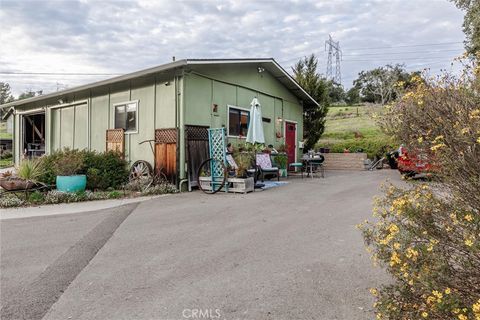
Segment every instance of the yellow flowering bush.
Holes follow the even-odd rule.
[[[417,84],[387,111],[385,126],[395,139],[403,142],[409,150],[427,151],[436,168],[435,180],[425,183],[409,182],[406,188],[393,185],[385,186],[384,196],[375,201],[374,222],[365,222],[359,226],[375,264],[381,264],[393,277],[393,283],[370,290],[376,297],[377,319],[451,319],[480,320],[480,141],[480,80],[474,71],[478,66],[469,65],[461,76],[456,78],[448,74],[435,78],[413,79]]]

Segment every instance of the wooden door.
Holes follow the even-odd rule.
[[[290,122],[286,122],[285,125],[285,141],[288,158],[288,164],[296,162],[296,123]]]
[[[178,130],[174,128],[169,129],[155,129],[155,171],[157,172],[162,171],[170,182],[176,184],[177,182],[177,150]]]

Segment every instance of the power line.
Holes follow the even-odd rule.
[[[442,43],[435,43],[419,44],[407,45],[393,46],[373,47],[353,48],[348,48],[347,46],[346,50],[361,50],[380,49],[400,48],[407,47],[414,47],[433,46],[437,46],[453,44],[463,44],[463,42],[446,42]]]
[[[450,60],[454,58],[450,57],[427,57],[407,58],[402,58],[398,57],[400,58],[382,58],[376,59],[378,58],[366,59],[350,59],[344,60],[342,61],[349,62],[366,62],[385,61],[398,61],[421,60],[430,60],[435,59]]]
[[[0,74],[7,75],[62,75],[83,76],[110,76],[121,75],[123,74],[115,73],[77,73],[57,72],[8,72],[0,71]]]
[[[382,49],[403,48],[414,47],[435,46],[439,46],[451,44],[463,44],[463,42],[446,42],[442,43],[436,43],[422,44],[406,45],[394,46],[376,47],[372,47],[366,48],[368,47],[360,48],[343,48],[344,52],[346,50],[353,51],[357,50],[378,49]],[[293,60],[297,60],[306,56],[308,55],[303,55],[301,56],[295,57],[287,60],[279,61],[279,63],[284,63],[289,62]],[[386,53],[378,53],[379,55],[382,54],[402,54],[403,52],[394,53],[390,52],[392,53],[384,52]],[[443,50],[441,50],[436,50],[436,52],[439,52]],[[456,50],[448,49],[449,50],[455,51]],[[320,52],[313,52],[317,54]],[[365,54],[361,54],[363,55],[367,55],[366,52]],[[378,54],[376,53],[370,53],[373,54]],[[428,53],[430,52],[426,52],[424,53]],[[431,53],[435,53],[435,50],[434,52]]]
[[[460,50],[454,49],[447,49],[449,50],[445,50],[425,51],[415,51],[395,52],[388,52],[370,53],[350,54],[346,54],[342,56],[365,56],[380,55],[407,54],[426,53],[431,53],[450,52],[457,52]]]

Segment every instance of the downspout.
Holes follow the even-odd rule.
[[[180,100],[177,102],[178,106],[178,146],[177,150],[178,154],[179,181],[178,182],[179,190],[182,191],[182,186],[186,181],[188,190],[188,178],[186,178],[185,167],[185,161],[186,163],[185,154],[185,103],[184,98],[186,82],[185,81],[185,73],[183,68],[182,70],[182,77],[181,75],[182,83],[181,89],[179,92],[178,80],[178,76],[176,84],[177,92],[177,98]]]

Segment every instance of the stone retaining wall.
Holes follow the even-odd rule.
[[[367,153],[326,153],[322,155],[324,155],[325,159],[324,165],[326,170],[357,170],[355,171],[365,170],[364,162],[367,158]]]

